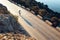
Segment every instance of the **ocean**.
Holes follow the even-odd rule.
[[[49,8],[56,12],[59,12],[60,14],[60,0],[35,0],[37,1],[48,5]]]

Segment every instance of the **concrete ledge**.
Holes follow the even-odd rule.
[[[22,6],[20,7],[24,8],[26,7]]]
[[[35,14],[35,12],[33,11],[30,12],[33,14]]]
[[[48,25],[52,25],[53,24],[49,21],[47,20],[45,21]]]
[[[39,15],[36,16],[41,19],[43,18]]]
[[[16,3],[15,3],[16,5],[18,4]]]
[[[29,7],[28,9],[27,7],[26,10],[30,11]]]
[[[20,4],[16,4],[20,7],[22,6]]]
[[[60,27],[56,27],[56,28],[60,33]]]

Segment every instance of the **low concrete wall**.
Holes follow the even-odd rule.
[[[41,19],[43,18],[39,15],[36,16]]]
[[[56,28],[60,33],[60,27],[56,27]]]
[[[48,25],[52,25],[53,24],[49,21],[47,20],[45,21]]]
[[[35,14],[35,12],[31,10],[30,12],[33,14]]]

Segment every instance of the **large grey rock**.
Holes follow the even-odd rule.
[[[20,26],[14,18],[14,17],[9,14],[0,14],[0,32],[5,32],[12,31],[19,30]]]
[[[7,9],[6,7],[1,4],[0,5],[0,33],[9,32],[13,32],[18,30],[18,31],[22,29],[23,29],[20,24],[19,24],[15,18],[16,17],[11,14],[10,13]]]

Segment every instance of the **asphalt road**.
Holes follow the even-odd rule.
[[[14,4],[9,2],[10,1],[4,0],[0,0],[0,4],[1,3],[6,6],[7,6],[8,10],[14,15],[18,16],[18,21],[22,26],[30,35],[38,40],[60,40],[60,32],[59,32],[54,28],[50,26],[40,19],[38,18],[30,12]],[[20,12],[21,14],[19,16],[19,10],[22,10]]]

